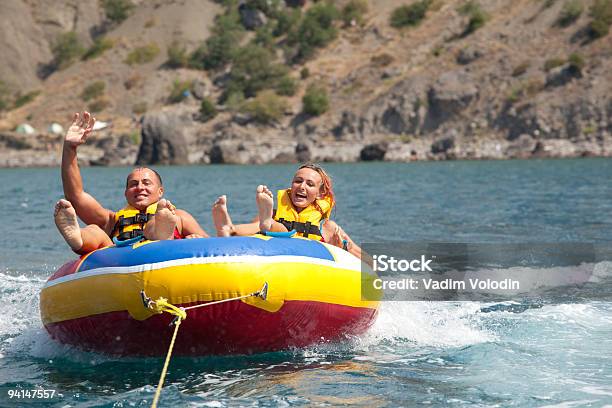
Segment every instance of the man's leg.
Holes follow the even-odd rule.
[[[73,251],[79,254],[84,254],[92,251],[112,244],[112,240],[108,236],[98,225],[90,225],[81,229],[79,226],[75,210],[71,203],[65,199],[61,199],[57,203],[55,207],[54,217],[56,225],[60,233]]]

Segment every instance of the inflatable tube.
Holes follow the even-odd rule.
[[[258,291],[266,281],[269,286],[266,300],[254,297],[188,310],[187,318],[181,325],[174,352],[181,355],[246,354],[306,346],[325,341],[335,341],[365,332],[377,315],[378,302],[361,300],[361,261],[340,248],[311,240],[299,238],[276,238],[257,235],[253,237],[212,238],[165,241],[146,241],[123,247],[110,247],[98,250],[66,264],[50,277],[41,292],[40,305],[42,321],[49,334],[58,341],[84,349],[119,355],[165,355],[173,329],[169,324],[174,316],[167,314],[155,314],[144,306],[140,293],[143,289],[152,300],[163,297],[176,306],[184,307],[241,296]]]

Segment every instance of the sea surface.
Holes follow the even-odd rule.
[[[590,264],[565,267],[595,270],[587,295],[570,298],[548,293],[541,302],[515,300],[508,302],[456,301],[382,302],[378,319],[367,334],[340,343],[250,356],[173,358],[159,406],[174,407],[275,406],[338,406],[387,407],[423,405],[434,406],[474,406],[601,407],[612,403],[612,260],[599,259]],[[338,204],[334,217],[357,242],[559,243],[589,243],[612,247],[612,160],[606,159],[561,160],[330,164],[325,167],[333,177]],[[0,379],[0,407],[45,406],[68,407],[150,407],[163,362],[163,358],[118,358],[80,350],[57,343],[46,334],[39,317],[39,293],[48,276],[74,256],[56,232],[52,217],[54,203],[62,196],[59,169],[0,169]],[[273,189],[288,187],[295,165],[160,167],[167,195],[178,207],[188,210],[212,233],[210,207],[217,195],[228,194],[230,212],[236,222],[249,221],[255,214],[254,190],[257,184],[266,184]],[[116,209],[123,206],[123,188],[128,168],[87,168],[83,170],[85,188],[106,207]],[[54,390],[53,399],[10,398],[11,391],[37,389]],[[537,267],[528,271],[536,276],[541,272]]]

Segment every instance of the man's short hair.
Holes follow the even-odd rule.
[[[160,186],[164,186],[163,185],[162,179],[159,173],[155,170],[151,168],[147,167],[136,167],[129,173],[126,179],[126,188],[127,188],[129,180],[129,175],[135,171],[142,170],[149,170],[153,172],[158,179]]]

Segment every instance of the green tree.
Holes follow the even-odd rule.
[[[210,98],[206,97],[201,101],[200,110],[200,119],[205,122],[214,118],[217,114],[217,110],[213,102]]]
[[[583,11],[581,0],[567,0],[564,4],[560,14],[557,21],[558,24],[563,27],[567,27],[573,23],[579,18]]]
[[[128,55],[125,61],[128,65],[141,64],[152,62],[159,53],[160,51],[159,47],[155,43],[151,43],[144,46],[138,47],[132,50]]]
[[[91,59],[99,56],[105,52],[106,50],[110,49],[114,46],[114,42],[110,39],[105,37],[101,37],[96,39],[91,47],[86,51],[82,57],[83,60]]]
[[[75,59],[79,58],[85,51],[78,38],[76,32],[72,31],[63,33],[58,36],[52,46],[52,52],[54,59],[52,64],[55,69],[65,69],[73,63]]]
[[[597,39],[606,36],[609,32],[609,28],[612,23],[612,0],[595,0],[590,10],[590,15],[593,19],[589,24],[589,34],[592,39]]]
[[[271,90],[265,90],[254,98],[243,103],[240,110],[244,113],[251,115],[255,121],[263,124],[267,124],[275,122],[281,119],[287,107],[286,101]]]
[[[363,16],[368,10],[368,5],[367,0],[350,0],[343,8],[341,13],[343,22],[345,26],[349,26],[353,21],[358,25],[363,25]]]
[[[474,1],[469,1],[458,9],[459,13],[469,17],[468,23],[464,31],[463,35],[466,36],[474,32],[483,26],[484,26],[488,18],[488,16],[484,11],[479,3]]]
[[[334,26],[334,22],[338,17],[338,11],[333,4],[325,2],[320,2],[311,7],[307,12],[296,30],[290,31],[287,39],[289,44],[297,47],[294,59],[297,62],[311,57],[317,48],[323,47],[336,38],[337,34],[337,30]]]
[[[390,19],[391,26],[395,28],[400,28],[410,26],[417,26],[425,17],[428,9],[431,3],[431,0],[421,0],[412,4],[401,6],[393,10]]]
[[[128,0],[103,0],[102,4],[107,18],[114,23],[118,24],[122,22],[129,17],[129,15],[134,7],[134,5]]]
[[[302,100],[303,104],[303,111],[308,114],[314,116],[318,116],[326,112],[329,108],[329,100],[327,92],[325,89],[316,85],[312,85],[307,88]]]
[[[166,62],[167,66],[171,68],[177,68],[186,67],[188,64],[188,59],[189,59],[186,48],[182,46],[176,41],[175,41],[170,44],[167,50],[168,59]]]
[[[218,16],[212,29],[211,36],[190,56],[190,65],[195,68],[210,70],[218,69],[229,63],[232,59],[233,55],[238,47],[240,41],[244,34],[244,29],[240,23],[240,18],[235,10],[230,10],[223,15]]]
[[[273,62],[273,55],[266,49],[260,46],[252,45],[239,49],[234,56],[228,83],[226,89],[226,95],[236,92],[242,92],[247,98],[255,96],[260,90],[277,88],[281,82],[288,76],[288,69],[286,66]]]

